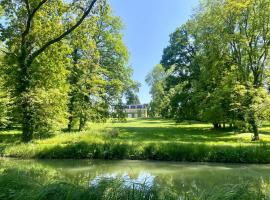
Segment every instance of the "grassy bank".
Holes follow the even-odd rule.
[[[0,149],[2,156],[24,158],[44,158],[55,159],[72,158],[81,159],[85,158],[94,159],[147,159],[156,160],[179,161],[221,162],[252,163],[270,163],[270,126],[264,126],[261,130],[261,142],[251,142],[251,133],[239,133],[228,129],[222,130],[213,130],[210,124],[188,123],[176,124],[172,121],[160,120],[142,119],[140,120],[130,120],[124,123],[89,124],[89,128],[85,131],[80,133],[76,132],[70,133],[61,132],[47,139],[36,139],[32,142],[28,144],[20,143],[20,138],[19,131],[9,131],[1,132],[0,137]]]

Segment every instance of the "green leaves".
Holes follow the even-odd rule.
[[[77,1],[69,2],[61,0],[51,1],[44,0],[12,1],[1,0],[0,4],[4,11],[4,24],[1,30],[1,36],[4,41],[3,49],[7,52],[2,59],[1,73],[6,75],[0,82],[0,105],[7,105],[10,98],[14,99],[14,109],[11,118],[7,117],[8,110],[0,111],[0,123],[12,118],[12,122],[19,122],[22,126],[25,141],[29,141],[34,133],[51,132],[66,127],[68,120],[73,126],[73,121],[80,121],[80,130],[88,120],[103,119],[109,117],[112,104],[117,104],[125,92],[133,83],[130,77],[131,71],[127,65],[128,61],[128,52],[122,40],[121,28],[122,24],[120,19],[112,15],[110,7],[106,0]]]
[[[113,15],[110,6],[104,1],[100,1],[97,7],[96,15],[86,20],[84,24],[76,31],[71,35],[70,45],[73,47],[71,72],[68,79],[71,86],[71,90],[69,93],[69,130],[77,124],[79,125],[79,129],[84,128],[86,122],[90,120],[95,121],[105,120],[110,116],[116,117],[121,112],[120,105],[122,96],[132,87],[134,83],[131,79],[131,69],[127,66],[128,56],[127,49],[123,42],[121,32],[122,24],[119,18]],[[112,113],[112,110],[113,110],[119,113]],[[119,107],[119,109],[114,109],[114,107]]]
[[[175,31],[170,37],[170,44],[164,50],[161,62],[165,70],[171,69],[171,74],[164,79],[162,89],[166,95],[153,96],[153,105],[160,109],[162,104],[154,104],[154,102],[166,102],[167,106],[163,115],[172,117],[178,120],[185,119],[199,119],[217,124],[225,123],[236,124],[240,121],[245,123],[249,123],[254,133],[257,134],[258,127],[262,120],[269,119],[268,113],[270,112],[268,104],[269,92],[268,90],[269,86],[269,57],[268,53],[270,46],[270,0],[264,0],[259,1],[253,0],[227,0],[223,1],[211,0],[204,0],[201,4],[190,20]],[[151,84],[152,86],[159,84],[155,81]]]

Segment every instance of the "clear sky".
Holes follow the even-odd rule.
[[[115,15],[120,16],[125,26],[123,33],[124,35],[124,40],[130,52],[130,64],[134,70],[134,74],[133,79],[141,83],[141,86],[139,96],[142,103],[149,103],[151,99],[149,92],[149,88],[145,82],[145,78],[148,73],[154,66],[160,62],[163,50],[168,44],[169,38],[169,34],[173,32],[179,26],[187,21],[191,15],[194,8],[199,4],[199,0],[109,0],[113,9]]]

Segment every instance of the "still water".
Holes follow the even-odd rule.
[[[270,188],[270,165],[250,165],[228,164],[193,163],[158,162],[146,161],[111,161],[89,160],[27,160],[5,159],[0,159],[0,169],[17,168],[21,170],[47,170],[48,173],[53,172],[57,174],[56,176],[78,185],[90,185],[88,186],[98,185],[101,180],[108,179],[123,179],[125,188],[131,188],[140,189],[141,186],[148,187],[155,185],[161,186],[163,188],[169,188],[177,191],[199,193],[203,191],[209,191],[222,187],[220,186],[233,187],[238,184],[244,184],[248,183],[252,184],[256,187],[262,187],[259,189]],[[34,172],[31,176],[35,176]]]

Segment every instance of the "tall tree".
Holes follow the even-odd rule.
[[[196,104],[193,100],[193,90],[194,84],[198,79],[200,73],[200,69],[197,62],[196,57],[196,47],[194,43],[195,37],[189,29],[190,24],[188,23],[179,28],[172,34],[170,36],[170,41],[169,46],[165,48],[163,54],[161,62],[162,66],[168,71],[170,68],[170,72],[171,71],[166,79],[165,89],[170,95],[170,107],[172,108],[167,110],[172,112],[167,114],[175,118],[179,121],[185,119],[196,119]]]
[[[165,81],[163,88],[167,94],[162,97],[164,102],[170,106],[166,109],[170,117],[176,118],[181,115],[184,119],[188,119],[188,114],[194,118],[198,117],[202,120],[212,122],[215,128],[219,127],[223,124],[228,123],[237,128],[249,128],[254,134],[254,141],[259,139],[258,128],[263,120],[269,119],[269,61],[270,35],[270,0],[206,0],[201,2],[200,6],[196,11],[191,19],[184,25],[178,29],[171,35],[170,44],[164,51],[161,62],[166,70],[171,69],[172,73]]]
[[[84,24],[77,29],[72,35],[70,40],[72,44],[73,52],[71,55],[72,61],[71,72],[68,79],[72,90],[69,93],[69,120],[68,129],[70,130],[77,121],[79,125],[79,130],[82,130],[89,120],[104,120],[111,116],[121,116],[116,112],[121,111],[122,97],[134,83],[130,78],[132,72],[128,64],[128,56],[127,49],[122,40],[122,23],[120,19],[112,14],[110,6],[106,0],[101,0],[96,4],[95,15],[86,20]]]
[[[123,97],[128,91],[136,89],[138,87],[138,83],[134,82],[131,78],[133,73],[132,69],[128,64],[129,56],[127,48],[123,41],[123,36],[121,30],[123,29],[123,25],[119,17],[114,16],[109,5],[106,1],[103,1],[103,6],[99,6],[100,17],[98,21],[98,30],[95,39],[100,56],[99,63],[103,71],[102,76],[105,83],[105,92],[102,98],[105,103],[109,115],[119,116],[115,111],[122,109],[115,109],[113,108],[121,106]],[[121,117],[123,115],[120,113]]]
[[[127,99],[126,104],[131,105],[136,105],[141,103],[139,99],[138,95],[131,91],[128,91],[126,95],[126,101]]]
[[[70,45],[72,49],[71,58],[72,63],[69,69],[70,73],[68,77],[68,81],[70,86],[70,90],[68,94],[69,99],[68,104],[68,111],[69,115],[68,124],[68,130],[70,131],[78,121],[79,124],[79,130],[82,130],[86,122],[90,118],[94,118],[95,114],[94,110],[98,107],[99,94],[102,94],[104,91],[104,82],[101,77],[102,70],[98,63],[99,57],[99,53],[96,46],[96,43],[93,38],[97,29],[97,21],[99,16],[95,10],[96,15],[88,18],[79,28],[72,33],[69,39]]]
[[[13,104],[9,91],[5,85],[5,81],[4,80],[6,79],[5,74],[5,70],[3,59],[3,55],[4,54],[0,53],[0,109],[0,128],[4,128],[10,125],[11,121],[12,104]]]
[[[268,52],[270,45],[269,39],[270,31],[270,23],[269,25],[270,18],[268,14],[270,10],[270,2],[267,0],[256,1],[258,0],[250,0],[246,1],[240,0],[234,1],[228,0],[224,2],[216,1],[208,1],[202,8],[202,13],[199,14],[197,19],[199,22],[208,21],[207,27],[211,30],[210,34],[213,39],[201,41],[205,44],[209,41],[213,42],[215,45],[213,52],[219,52],[219,56],[213,59],[213,64],[207,65],[207,71],[209,71],[209,66],[213,66],[213,69],[218,72],[215,79],[215,86],[211,88],[218,88],[221,83],[216,80],[223,80],[219,75],[226,76],[225,72],[237,69],[234,74],[238,82],[246,91],[244,101],[240,102],[242,110],[240,119],[249,123],[254,134],[254,138],[255,140],[259,139],[258,132],[258,127],[261,122],[261,119],[265,118],[267,115],[261,113],[259,118],[255,108],[257,104],[258,97],[263,96],[267,77],[269,76],[267,68],[267,63],[269,59]],[[266,97],[265,101],[260,103],[265,106],[265,110],[269,111],[267,108],[268,102]],[[233,110],[234,108],[228,106],[229,110]],[[204,49],[210,49],[209,46]],[[206,59],[210,61],[209,56]],[[205,74],[209,77],[209,73]],[[216,43],[212,41],[218,41]]]
[[[53,2],[46,0],[26,0],[22,1],[16,0],[15,1],[1,0],[0,3],[4,10],[5,23],[1,29],[1,37],[7,47],[6,59],[11,67],[9,69],[16,78],[9,83],[13,89],[13,94],[16,99],[17,105],[22,114],[20,119],[23,131],[23,139],[26,143],[31,140],[37,127],[35,123],[35,115],[43,121],[42,116],[47,109],[40,112],[36,112],[37,107],[34,106],[37,101],[42,104],[51,104],[46,92],[42,92],[42,89],[36,86],[40,80],[44,81],[47,77],[49,80],[52,76],[35,78],[41,73],[35,74],[35,71],[42,71],[41,63],[44,57],[51,55],[57,55],[59,49],[66,51],[65,43],[63,39],[80,26],[90,13],[97,0],[87,1],[76,1],[69,3],[59,0]],[[57,69],[55,65],[59,64],[64,71],[61,59],[58,63],[52,63],[52,60],[47,63],[55,66],[51,70]],[[60,101],[61,99],[61,91],[55,91],[54,96],[58,95]],[[62,44],[57,50],[53,51],[57,42]],[[83,9],[78,3],[85,6]],[[42,97],[37,99],[39,93]],[[65,74],[65,72],[61,72],[59,75]],[[57,80],[63,80],[61,78]]]
[[[164,87],[166,75],[166,73],[162,65],[159,64],[154,67],[153,70],[148,73],[145,80],[146,82],[150,87],[150,92],[152,99],[150,103],[150,112],[149,114],[153,117],[159,117],[162,115],[164,96],[165,96]]]

